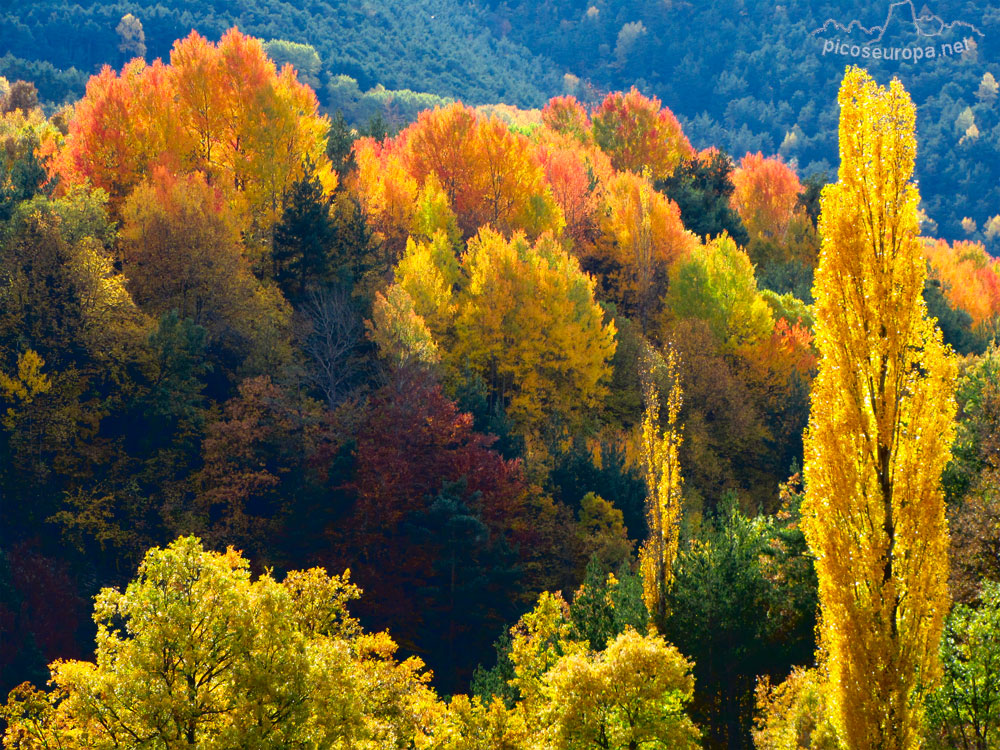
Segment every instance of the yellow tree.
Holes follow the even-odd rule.
[[[816,559],[821,607],[821,641],[832,686],[834,719],[848,747],[887,750],[920,747],[922,695],[939,673],[937,648],[947,607],[947,535],[940,475],[950,455],[955,407],[952,394],[955,366],[921,300],[926,267],[918,241],[917,188],[910,182],[915,160],[915,107],[897,79],[886,89],[879,87],[861,68],[849,68],[840,91],[840,166],[838,182],[823,191],[820,231],[824,239],[814,289],[819,370],[813,386],[805,452],[806,501],[803,506],[803,530]]]
[[[605,395],[615,348],[616,329],[612,321],[604,322],[604,312],[594,299],[594,281],[582,272],[576,259],[568,254],[549,233],[531,245],[522,233],[509,240],[487,227],[469,242],[462,260],[464,284],[457,303],[456,331],[457,345],[450,355],[457,370],[466,365],[484,377],[492,397],[504,405],[510,418],[525,437],[562,436],[580,427]]]
[[[682,479],[679,458],[679,448],[682,440],[678,420],[682,399],[677,354],[671,347],[662,363],[665,377],[672,383],[668,394],[666,407],[667,429],[661,432],[659,396],[648,365],[643,375],[646,406],[641,425],[640,452],[647,490],[646,510],[649,527],[649,537],[640,552],[640,568],[643,578],[643,598],[653,622],[662,629],[667,615],[666,596],[673,578],[673,565],[678,548]]]

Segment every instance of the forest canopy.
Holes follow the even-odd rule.
[[[25,77],[0,78],[0,669],[6,747],[272,746],[556,750],[587,748],[947,747],[959,737],[984,744],[998,730],[995,690],[971,700],[981,675],[995,674],[1000,407],[1000,266],[977,228],[958,239],[932,231],[922,199],[921,109],[902,83],[849,67],[834,107],[839,171],[813,175],[789,149],[699,142],[699,125],[641,84],[604,91],[567,79],[562,92],[487,106],[458,92],[407,95],[395,121],[387,90],[332,73],[327,49],[228,26],[215,34],[186,29],[163,51],[136,4],[114,22],[119,59],[96,70],[64,107]],[[658,28],[652,21],[622,26],[608,68],[621,74]],[[328,83],[371,118],[362,123],[323,110]],[[463,10],[497,19],[505,7]]]

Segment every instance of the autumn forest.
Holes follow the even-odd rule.
[[[186,30],[161,59],[147,55],[143,19],[126,12],[115,29],[121,57],[85,76],[78,96],[50,94],[69,75],[35,64],[0,79],[0,726],[4,748],[329,748],[450,750],[885,749],[1000,748],[1000,267],[988,213],[956,239],[962,205],[922,200],[922,110],[899,78],[840,66],[828,137],[839,155],[830,171],[805,169],[786,146],[727,152],[738,139],[700,148],[653,83],[604,90],[578,81],[533,109],[529,100],[553,82],[526,72],[508,103],[472,104],[436,93],[369,91],[322,72],[313,47],[231,29],[212,35]],[[965,58],[981,94],[971,125],[993,116],[999,84],[974,55]]]

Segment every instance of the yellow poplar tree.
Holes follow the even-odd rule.
[[[682,441],[678,420],[682,399],[677,354],[671,347],[663,360],[664,375],[672,384],[668,393],[666,406],[667,430],[661,432],[659,395],[648,367],[644,373],[645,408],[641,425],[640,452],[647,490],[646,509],[650,536],[640,551],[640,567],[643,579],[643,598],[652,620],[661,629],[667,617],[666,596],[673,579],[673,567],[678,548],[682,479],[678,452]]]
[[[915,107],[898,80],[881,89],[862,69],[849,67],[840,91],[840,165],[838,182],[823,191],[820,229],[824,240],[814,289],[819,370],[812,389],[810,421],[805,443],[806,501],[803,506],[803,530],[816,559],[821,607],[820,635],[832,688],[834,720],[849,749],[898,750],[920,747],[923,693],[939,673],[937,648],[949,602],[946,580],[948,542],[940,475],[950,456],[955,408],[953,400],[954,363],[921,300],[926,268],[918,240],[918,192],[911,180],[915,157]]]

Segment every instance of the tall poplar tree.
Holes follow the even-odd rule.
[[[902,750],[920,746],[924,691],[939,677],[938,644],[949,603],[947,587],[947,532],[940,475],[950,456],[955,408],[953,401],[954,362],[927,312],[921,295],[926,266],[918,241],[918,188],[911,182],[915,157],[915,107],[898,79],[882,89],[861,68],[848,68],[840,92],[840,165],[838,182],[824,189],[820,225],[823,243],[814,289],[819,370],[813,385],[810,421],[805,443],[806,501],[803,506],[805,536],[816,558],[821,608],[821,644],[833,690],[834,718],[848,747],[870,750]]]
[[[652,376],[653,364],[646,364],[643,374],[645,407],[641,428],[640,454],[647,488],[646,510],[650,535],[640,551],[639,559],[643,580],[643,599],[652,620],[662,633],[668,613],[666,599],[673,580],[673,568],[678,550],[682,495],[682,480],[679,456],[679,449],[682,439],[678,420],[683,397],[680,382],[678,355],[673,348],[669,348],[661,366],[671,384],[666,403],[667,430],[661,432],[659,395]]]

